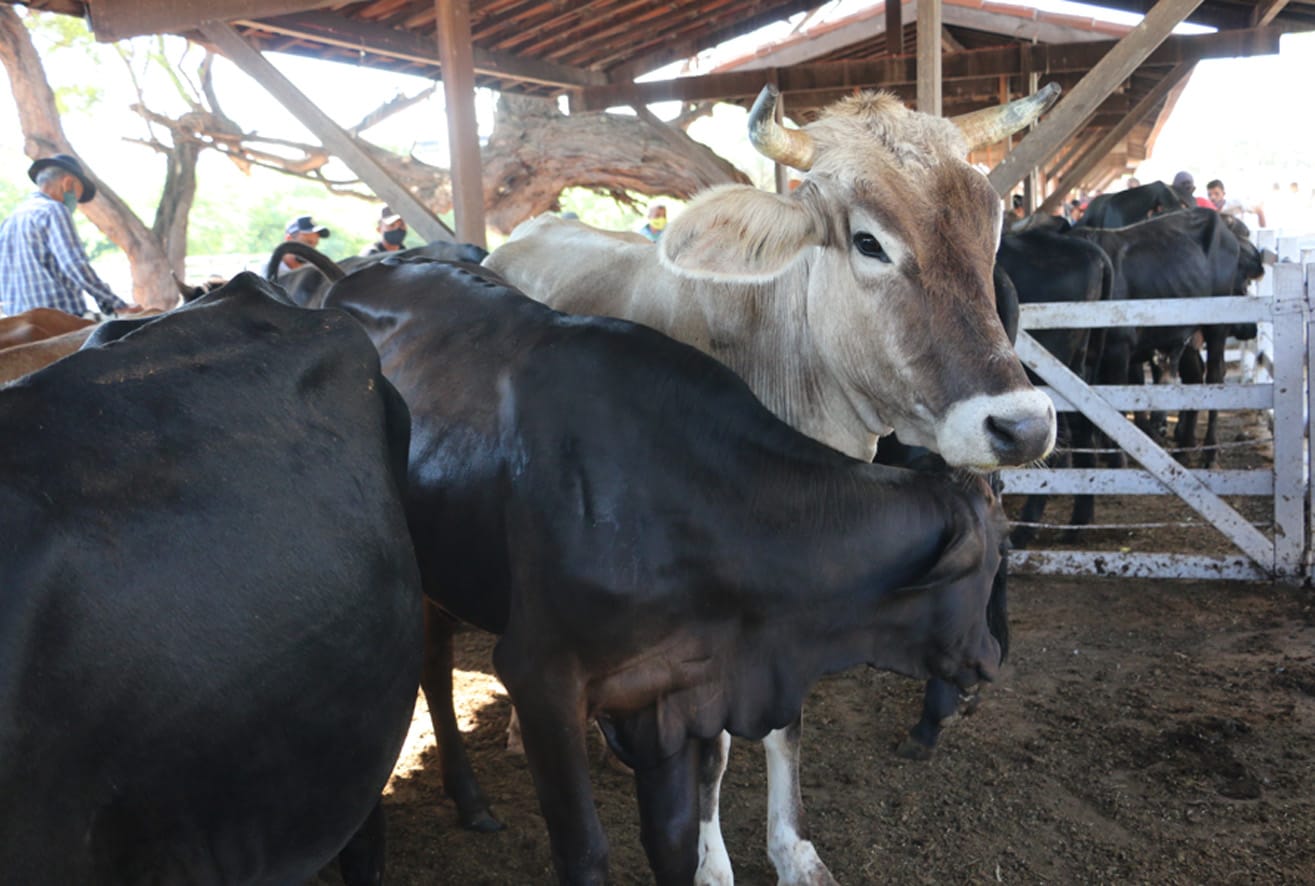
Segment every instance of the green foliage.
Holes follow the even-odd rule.
[[[0,180],[0,218],[6,217],[31,193],[32,187],[22,187],[8,180]]]
[[[80,69],[89,59],[102,66],[110,61],[102,46],[96,43],[83,20],[72,16],[58,14],[29,12],[24,22],[40,55],[60,113],[90,112],[104,98],[104,91],[99,81],[77,79],[76,75],[70,76],[63,62],[76,56]]]
[[[626,194],[640,209],[615,200],[610,194],[583,188],[569,188],[560,193],[559,202],[562,213],[573,212],[585,223],[605,230],[624,231],[636,231],[643,226],[647,206],[656,203],[662,203],[668,207],[669,216],[675,216],[685,204],[681,201],[668,197],[653,197],[633,192]]]

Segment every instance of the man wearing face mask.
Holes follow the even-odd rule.
[[[369,255],[398,251],[404,248],[404,242],[408,229],[405,221],[389,207],[385,206],[382,210],[380,218],[376,226],[381,238],[360,254]]]
[[[666,207],[661,204],[653,204],[648,210],[645,224],[639,231],[649,239],[655,241],[659,239],[667,223],[667,216]]]
[[[36,160],[29,169],[28,176],[39,188],[0,225],[0,312],[11,315],[40,307],[58,309],[79,317],[89,313],[83,294],[91,295],[104,314],[138,313],[141,309],[118,298],[94,271],[74,227],[72,214],[78,205],[94,198],[97,187],[85,174],[78,160],[70,155],[60,154]]]

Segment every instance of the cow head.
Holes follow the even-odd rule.
[[[840,101],[802,131],[774,123],[775,90],[766,88],[750,116],[751,140],[768,156],[808,172],[802,184],[789,195],[776,195],[745,186],[726,186],[704,193],[670,225],[659,244],[663,263],[683,276],[757,284],[800,300],[796,308],[853,411],[877,437],[894,430],[903,442],[936,450],[952,465],[985,469],[1028,462],[1046,455],[1054,443],[1055,415],[1049,399],[1030,385],[996,314],[991,275],[1003,206],[985,177],[964,161],[970,146],[994,142],[1032,121],[1059,92],[1053,85],[1036,96],[953,121],[911,111],[889,94],[864,93]]]

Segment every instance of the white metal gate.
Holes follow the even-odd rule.
[[[1258,246],[1277,246],[1280,262],[1269,268],[1256,296],[1127,301],[1086,304],[1049,303],[1022,306],[1017,350],[1022,361],[1042,379],[1058,411],[1080,411],[1142,467],[1121,469],[1011,469],[1003,472],[1005,494],[1176,495],[1229,539],[1235,550],[1218,554],[1132,553],[1121,551],[1020,550],[1010,554],[1010,570],[1018,573],[1114,575],[1152,577],[1306,581],[1312,577],[1310,452],[1306,415],[1315,412],[1315,389],[1308,382],[1308,365],[1315,365],[1311,287],[1315,282],[1315,253],[1295,238],[1274,243],[1271,231],[1256,232]],[[1059,328],[1252,323],[1273,324],[1273,383],[1197,385],[1089,386],[1036,342],[1026,330]],[[1188,470],[1123,415],[1127,410],[1273,410],[1273,467],[1262,470]],[[1261,532],[1221,496],[1271,497],[1273,505],[1272,533]]]

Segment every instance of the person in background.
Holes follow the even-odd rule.
[[[1134,177],[1129,177],[1126,184],[1126,189],[1133,189],[1141,186],[1139,179]]]
[[[655,204],[648,209],[646,223],[639,231],[651,241],[657,241],[666,225],[667,219],[666,207],[661,204]]]
[[[39,307],[52,308],[80,317],[89,312],[83,293],[91,296],[105,314],[132,314],[142,309],[119,298],[94,271],[74,227],[72,214],[79,204],[92,200],[96,193],[96,186],[85,174],[78,160],[70,155],[60,154],[34,161],[27,173],[37,188],[0,226],[0,312],[11,315]]]
[[[1012,196],[1011,207],[1011,221],[1023,220],[1026,216],[1026,212],[1023,195],[1016,194]]]
[[[1264,228],[1268,226],[1266,220],[1263,205],[1259,204],[1244,204],[1241,200],[1227,197],[1224,184],[1218,178],[1207,183],[1208,198],[1213,207],[1220,213],[1240,218],[1249,213],[1255,214],[1259,227]]]
[[[315,225],[310,215],[295,217],[285,228],[285,241],[296,241],[317,249],[321,239],[328,239],[332,234],[327,227]],[[304,262],[292,255],[284,255],[278,271],[279,276],[303,266]]]
[[[384,205],[375,228],[380,235],[380,239],[363,251],[361,255],[369,255],[403,250],[408,229],[406,223],[401,216],[393,212],[390,207]]]
[[[1180,171],[1174,176],[1171,186],[1186,206],[1200,206],[1206,208],[1214,208],[1213,204],[1206,198],[1194,196],[1195,187],[1194,180],[1191,174],[1185,171]]]

